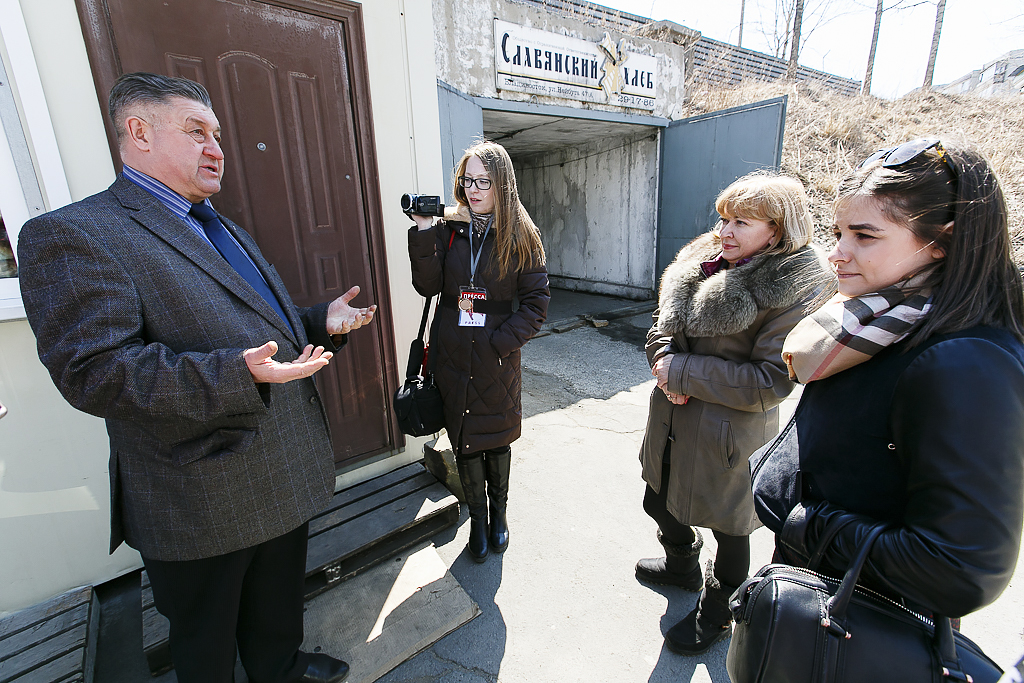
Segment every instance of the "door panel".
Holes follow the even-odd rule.
[[[102,99],[119,72],[152,71],[187,77],[206,85],[223,128],[226,168],[222,191],[212,198],[215,208],[248,230],[285,282],[296,305],[307,306],[338,297],[356,283],[363,288],[356,305],[379,304],[376,323],[352,335],[335,362],[316,376],[332,428],[337,463],[397,448],[402,438],[395,426],[388,399],[397,384],[376,174],[365,72],[362,51],[358,6],[337,0],[335,13],[305,0],[275,0],[273,5],[253,0],[78,0]],[[108,19],[105,27],[84,20],[104,14]],[[118,73],[102,67],[117,60]]]
[[[683,245],[715,226],[719,218],[714,205],[718,193],[738,178],[759,168],[780,168],[787,96],[672,122],[662,133],[662,139],[657,258],[657,276],[660,280],[661,275]]]

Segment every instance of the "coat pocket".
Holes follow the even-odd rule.
[[[723,467],[728,470],[733,468],[737,458],[737,454],[735,442],[732,431],[731,424],[728,420],[720,422],[719,447],[719,451]]]
[[[233,428],[219,428],[208,434],[198,438],[176,444],[171,449],[171,456],[174,463],[179,466],[183,466],[204,458],[227,452],[232,453],[240,453],[246,451],[251,445],[256,435],[256,430]]]

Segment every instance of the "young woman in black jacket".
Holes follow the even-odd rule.
[[[845,524],[824,551],[824,571],[841,576],[870,528],[881,521],[889,526],[873,545],[860,581],[919,611],[956,618],[993,602],[1008,584],[1018,556],[1024,510],[1024,299],[1020,275],[1011,257],[1006,205],[997,177],[985,158],[968,147],[932,138],[914,140],[871,156],[840,186],[833,231],[838,242],[829,257],[837,273],[839,294],[817,312],[800,322],[787,338],[782,354],[794,377],[807,384],[795,415],[795,426],[778,438],[796,440],[799,464],[763,455],[793,451],[768,446],[751,457],[752,468],[760,468],[754,494],[759,518],[776,533],[777,560],[803,567],[817,548],[827,526]],[[795,495],[779,494],[792,484]]]

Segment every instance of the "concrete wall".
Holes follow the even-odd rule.
[[[566,288],[643,299],[653,297],[658,184],[658,133],[648,132],[619,138],[609,138],[586,145],[514,160],[521,198],[542,233],[552,284]]]
[[[435,52],[437,78],[469,95],[621,112],[623,108],[509,91],[498,91],[495,84],[493,22],[495,18],[524,26],[594,42],[600,41],[607,30],[615,42],[626,37],[626,50],[640,54],[656,55],[658,60],[657,104],[653,112],[633,110],[637,113],[666,117],[685,100],[684,74],[685,52],[681,45],[626,35],[611,28],[566,15],[504,0],[473,0],[466,2],[453,2],[449,0],[433,0]]]
[[[0,399],[11,411],[0,423],[0,613],[16,610],[78,585],[101,582],[140,565],[138,554],[124,546],[112,556],[107,554],[109,505],[107,474],[108,445],[102,421],[75,411],[58,395],[36,355],[34,338],[26,321],[14,319],[0,322]],[[407,342],[415,336],[422,302],[411,287],[405,234],[409,224],[397,204],[400,191],[428,191],[441,186],[440,152],[431,9],[429,3],[404,0],[374,0],[363,5],[378,167],[384,206],[385,237],[399,364],[404,366]],[[20,6],[31,47],[16,46],[17,54],[8,54],[7,33],[9,13],[0,18],[0,27],[5,29],[0,52],[10,75],[10,60],[32,52],[42,86],[39,101],[20,101],[21,111],[34,111],[34,105],[46,104],[72,201],[102,190],[115,178],[74,0],[0,0],[0,11],[6,5]],[[411,439],[404,454],[374,463],[341,477],[341,485],[420,457],[422,440]],[[28,89],[18,89],[21,97],[29,97]]]

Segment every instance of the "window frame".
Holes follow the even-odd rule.
[[[17,255],[18,236],[22,226],[29,218],[71,202],[70,192],[23,13],[18,0],[0,0],[0,129],[4,133],[0,138],[0,209],[12,248]],[[0,322],[26,318],[18,278],[0,278]]]

